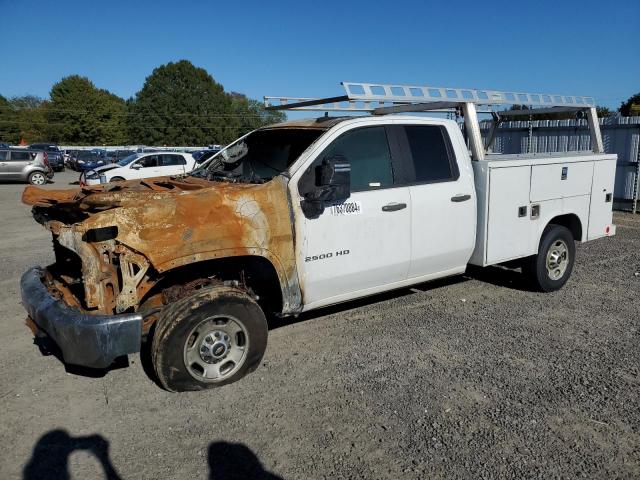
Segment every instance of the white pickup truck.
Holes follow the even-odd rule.
[[[22,277],[22,297],[36,334],[50,336],[59,346],[66,362],[93,367],[106,367],[118,356],[139,351],[143,336],[151,342],[152,360],[161,385],[174,391],[208,388],[236,381],[257,367],[265,351],[268,332],[265,313],[284,316],[464,272],[468,264],[484,266],[518,260],[536,288],[545,291],[559,290],[569,278],[575,258],[575,243],[615,234],[611,210],[616,156],[603,154],[596,113],[588,97],[561,97],[567,108],[550,100],[543,110],[587,110],[595,152],[504,156],[485,153],[492,135],[483,144],[474,105],[497,102],[498,92],[440,89],[447,102],[425,98],[434,90],[427,87],[382,86],[384,94],[374,94],[374,86],[364,85],[362,93],[328,99],[280,99],[281,108],[331,110],[369,109],[374,116],[318,118],[288,122],[259,129],[237,140],[189,175],[108,184],[76,190],[56,191],[27,187],[22,200],[34,206],[34,217],[52,232],[57,262],[45,269],[33,267]],[[466,140],[456,121],[438,118],[386,115],[395,111],[420,111],[447,108],[460,103],[465,116]],[[511,94],[532,104],[552,96],[503,93],[505,104]],[[423,94],[421,101],[415,99],[418,87]]]

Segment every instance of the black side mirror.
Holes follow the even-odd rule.
[[[341,155],[336,155],[328,159],[325,157],[320,165],[316,167],[316,188],[310,192],[306,193],[302,205],[303,211],[308,218],[317,218],[324,210],[325,205],[340,202],[346,200],[350,195],[350,175],[351,169],[350,165],[345,157]]]

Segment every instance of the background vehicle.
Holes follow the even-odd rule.
[[[83,182],[89,185],[140,178],[175,175],[187,173],[194,169],[196,164],[191,154],[187,153],[166,152],[164,153],[145,153],[141,154],[137,153],[123,159],[116,163],[92,169],[92,171],[88,171],[84,177]]]
[[[75,160],[75,168],[77,171],[84,172],[103,166],[109,163],[105,158],[103,153],[99,152],[89,151],[81,151],[76,155]]]
[[[43,151],[36,151],[25,149],[18,149],[4,148],[0,150],[0,181],[26,181],[34,185],[44,185],[47,181],[53,177],[54,173],[50,167]]]
[[[47,153],[47,158],[51,167],[55,171],[64,171],[65,167],[63,152],[59,149],[57,145],[50,143],[37,143],[31,144],[28,148],[31,150],[38,150],[43,151]]]
[[[604,153],[594,100],[590,97],[564,96],[426,87],[345,83],[346,96],[312,100],[282,99],[282,109],[371,109],[372,117],[324,117],[263,127],[235,141],[186,177],[129,182],[119,188],[108,186],[76,191],[47,191],[27,187],[22,201],[33,206],[34,217],[53,233],[57,263],[45,270],[36,267],[26,272],[22,280],[22,301],[37,326],[55,339],[67,362],[93,367],[106,367],[116,356],[139,351],[142,335],[152,334],[152,361],[161,385],[172,391],[204,389],[237,381],[258,366],[267,345],[266,313],[285,316],[439,278],[462,274],[469,264],[481,266],[518,262],[536,290],[557,291],[568,281],[575,262],[575,241],[588,241],[615,234],[611,208],[616,156]],[[512,104],[516,98],[548,112],[549,108],[586,112],[591,130],[593,150],[542,155],[489,155],[490,139],[481,139],[475,104]],[[396,112],[436,110],[452,106],[463,109],[466,140],[457,122],[441,118],[383,115]],[[59,299],[73,299],[74,307]],[[535,108],[523,112],[535,116]]]
[[[221,148],[211,148],[206,150],[200,150],[192,152],[191,153],[197,164],[200,164],[206,161],[221,150]]]

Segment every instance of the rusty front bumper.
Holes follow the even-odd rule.
[[[33,267],[23,274],[21,281],[22,302],[32,320],[56,343],[62,352],[64,361],[71,364],[95,368],[107,368],[117,357],[140,351],[141,345],[142,325],[142,316],[138,314],[100,315],[93,315],[68,305],[64,301],[54,298],[42,281],[44,272],[40,267]]]

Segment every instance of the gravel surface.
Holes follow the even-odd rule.
[[[50,235],[30,218],[29,209],[18,202],[23,185],[0,185],[1,270],[0,377],[0,478],[63,478],[68,470],[73,478],[97,478],[104,474],[117,478],[331,478],[640,478],[640,352],[638,348],[640,299],[640,216],[617,213],[618,236],[579,245],[573,277],[562,291],[550,294],[527,292],[518,272],[499,268],[473,269],[463,277],[418,286],[310,314],[290,322],[273,322],[263,366],[240,382],[217,390],[174,395],[161,390],[147,375],[140,355],[130,355],[129,366],[89,376],[87,371],[70,371],[54,356],[43,356],[23,323],[25,315],[19,301],[19,275],[29,266],[52,261]],[[65,186],[74,173],[57,174],[55,187]]]

